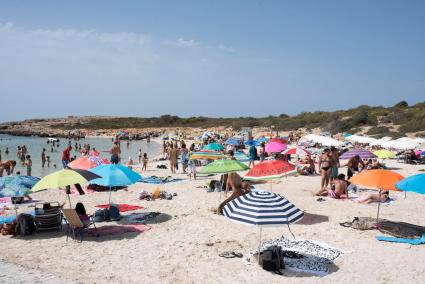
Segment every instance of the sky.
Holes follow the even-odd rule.
[[[278,115],[283,113],[292,115],[307,111],[330,111],[349,108],[364,104],[390,106],[402,100],[413,104],[425,100],[425,1],[358,0],[286,1],[282,0],[146,1],[77,1],[24,1],[2,0],[0,7],[0,122],[34,118],[61,117],[71,115],[111,115],[148,117],[169,114],[183,117],[200,116],[225,117]]]

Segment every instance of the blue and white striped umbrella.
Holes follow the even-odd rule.
[[[236,222],[250,225],[265,226],[279,226],[297,222],[303,218],[304,213],[285,198],[278,194],[264,191],[259,191],[257,192],[251,192],[241,196],[233,200],[224,206],[223,211],[225,216]]]

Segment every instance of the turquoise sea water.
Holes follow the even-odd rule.
[[[28,153],[31,157],[33,164],[32,171],[32,175],[40,177],[44,176],[57,170],[62,169],[61,157],[63,151],[68,144],[69,140],[60,138],[59,147],[54,147],[55,151],[51,153],[51,146],[47,142],[47,138],[34,137],[14,136],[0,134],[0,140],[1,160],[17,160],[17,165],[14,172],[20,171],[22,175],[26,175],[26,168],[20,162],[20,160],[17,156],[17,146],[27,145]],[[121,156],[122,162],[126,162],[130,156],[137,164],[138,160],[138,150],[142,149],[143,154],[145,151],[150,159],[151,159],[159,153],[161,146],[160,144],[154,141],[148,143],[144,140],[139,141],[131,141],[128,147],[126,141],[122,141],[121,144],[122,155]],[[99,138],[86,138],[76,141],[71,139],[71,144],[73,148],[76,142],[81,145],[88,144],[93,148],[94,146],[100,153],[100,157],[110,158],[110,154],[102,152],[101,151],[110,149],[112,145],[112,141],[111,138]],[[41,152],[44,147],[46,150],[46,156],[50,156],[51,164],[50,162],[50,167],[41,168]],[[81,154],[73,149],[71,153],[71,158],[75,155],[80,158]],[[7,146],[9,149],[9,154],[4,153]],[[56,163],[57,168],[52,167]]]

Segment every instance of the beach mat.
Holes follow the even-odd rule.
[[[162,177],[153,176],[149,177],[141,178],[138,182],[153,184],[163,184],[173,182],[181,181],[183,179],[168,177]]]
[[[395,237],[402,238],[410,238],[408,239],[418,238],[422,237],[425,233],[425,227],[408,223],[402,222],[396,222],[385,220],[380,220],[379,224],[378,229],[381,232]]]
[[[376,239],[380,241],[390,242],[399,243],[404,243],[412,245],[416,245],[425,244],[425,235],[424,233],[421,237],[421,238],[412,239],[408,238],[401,238],[391,237],[381,236],[377,236]]]
[[[137,232],[141,233],[151,229],[151,226],[142,224],[133,224],[129,225],[109,225],[96,228],[98,229],[90,228],[88,233],[92,236],[97,236],[101,237],[104,236],[119,235],[132,232]]]
[[[122,204],[113,204],[118,206],[120,212],[124,212],[131,211],[139,209],[145,209],[143,208],[145,207],[136,205]],[[95,207],[100,208],[106,209],[104,208],[108,208],[111,206],[108,204],[101,204],[103,205],[98,205]]]
[[[285,254],[290,255],[292,254],[297,257],[284,257],[285,269],[291,271],[298,272],[320,276],[324,276],[330,273],[330,267],[334,261],[341,257],[343,255],[343,251],[321,242],[298,239],[288,239],[283,236],[281,237],[263,242],[259,249],[260,252],[274,245],[280,246]],[[254,261],[252,255],[258,255],[258,247],[257,250],[248,254],[245,260],[249,262],[257,263],[258,259]]]

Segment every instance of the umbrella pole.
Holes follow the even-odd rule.
[[[111,203],[111,196],[112,188],[110,185],[109,198],[109,206]]]
[[[67,194],[68,199],[70,208],[72,208],[70,196],[71,195]]]
[[[273,194],[273,192],[272,181],[271,183],[270,181],[270,189]]]
[[[258,263],[260,266],[260,250],[262,238],[262,228],[260,225],[260,237],[259,241],[260,240],[258,248]]]
[[[407,197],[407,191],[405,191],[405,200]]]
[[[379,215],[380,211],[381,197],[381,190],[379,190],[379,200],[378,204],[377,217],[377,224],[379,227]]]

